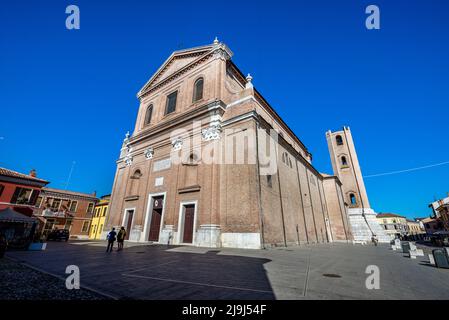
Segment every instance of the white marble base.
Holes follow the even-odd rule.
[[[222,247],[238,248],[251,249],[261,249],[261,242],[260,233],[221,233],[221,239]]]
[[[102,231],[101,235],[100,236],[100,240],[106,240],[107,238],[107,236],[110,231],[111,230],[106,230],[108,231]]]
[[[221,230],[219,225],[210,224],[206,224],[204,225],[200,225],[199,229],[197,231],[195,236],[194,243],[197,246],[202,247],[206,247],[217,248],[221,247],[221,243],[220,238]]]
[[[174,234],[174,226],[172,225],[165,225],[161,232],[159,236],[159,244],[168,244],[170,240],[170,244],[173,244]]]
[[[142,231],[142,226],[138,225],[134,226],[130,232],[129,237],[129,241],[138,242],[136,241],[141,241]]]
[[[355,243],[371,243],[372,233],[376,235],[379,243],[390,243],[390,237],[386,234],[384,230],[378,222],[376,218],[376,213],[372,209],[368,208],[363,209],[361,208],[348,208],[348,217],[352,232]],[[364,212],[365,218],[363,215]]]
[[[435,260],[433,256],[433,254],[428,254],[429,259],[429,263],[434,266],[435,266]]]
[[[414,250],[410,250],[409,254],[411,259],[415,257],[416,258],[418,256],[424,256],[424,253],[422,249],[416,249]]]

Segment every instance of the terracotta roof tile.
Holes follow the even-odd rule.
[[[49,192],[65,194],[70,195],[80,196],[94,199],[98,199],[95,195],[91,194],[84,193],[66,190],[59,189],[53,188],[45,187],[41,190],[44,192]]]
[[[389,213],[380,213],[375,217],[380,218],[394,217],[404,218],[406,217],[397,214]]]
[[[25,180],[35,181],[47,184],[50,182],[48,181],[34,177],[11,170],[5,168],[1,168],[0,166],[0,175],[12,177],[16,178],[27,179]]]

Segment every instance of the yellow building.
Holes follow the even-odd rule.
[[[376,217],[378,222],[385,231],[390,237],[392,239],[401,237],[407,235],[407,219],[403,216],[391,213],[379,213]]]
[[[420,223],[418,221],[412,220],[407,219],[408,235],[415,235],[424,234],[426,233],[424,229]]]
[[[94,213],[92,218],[89,236],[90,239],[101,239],[101,235],[108,212],[110,197],[110,195],[106,195],[101,197],[99,202],[95,205]]]

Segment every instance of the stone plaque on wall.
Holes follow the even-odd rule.
[[[162,177],[157,177],[155,180],[155,186],[162,186],[163,184],[164,178]]]
[[[171,160],[168,158],[166,159],[159,160],[154,162],[153,170],[154,172],[163,170],[168,169],[171,167]]]

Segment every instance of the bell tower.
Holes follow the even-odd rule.
[[[371,241],[371,237],[375,234],[380,242],[388,243],[390,239],[378,222],[376,218],[376,213],[371,209],[364,183],[362,174],[355,147],[351,132],[349,127],[343,127],[341,131],[334,132],[328,131],[326,137],[329,149],[334,175],[338,177],[341,181],[344,194],[344,200],[348,207],[347,213],[353,236],[355,242],[364,243]]]
[[[370,208],[370,206],[361,171],[352,135],[349,127],[345,127],[340,131],[335,132],[327,131],[326,136],[328,145],[334,174],[339,178],[343,185],[345,202],[347,203],[350,208]]]

